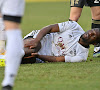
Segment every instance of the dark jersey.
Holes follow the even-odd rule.
[[[70,0],[70,6],[73,7],[78,7],[83,8],[84,4],[86,6],[94,7],[92,6],[100,6],[100,0]]]

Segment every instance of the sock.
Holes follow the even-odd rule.
[[[92,29],[95,28],[100,28],[100,20],[96,20],[92,19],[91,29],[92,27]],[[98,48],[100,48],[100,44],[99,44],[95,46],[94,47],[94,52],[98,52],[99,51]]]
[[[92,28],[100,28],[100,20],[96,20],[92,19],[91,29]]]
[[[5,75],[4,79],[2,83],[2,86],[7,86],[8,85],[13,86],[14,85],[14,81],[16,74],[17,76],[18,67],[20,66],[21,60],[24,54],[23,45],[23,43],[21,35],[21,31],[18,29],[16,30],[7,30],[6,33],[7,38],[6,53],[6,64],[5,71]]]

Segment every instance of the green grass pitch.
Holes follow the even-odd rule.
[[[19,70],[18,75],[15,81],[15,83],[14,90],[100,90],[100,58],[93,58],[92,56],[93,50],[93,46],[91,46],[89,56],[87,61],[86,62],[74,63],[51,63],[35,64],[31,64],[21,65]],[[25,15],[24,15],[22,24],[23,36],[32,31],[33,30],[40,29],[45,26],[51,24],[67,21],[69,16],[70,10],[70,6],[69,2],[48,2],[34,3],[30,2],[32,3],[26,3]],[[89,30],[91,27],[91,14],[90,9],[89,7],[85,7],[83,10],[83,11],[78,23],[82,26],[85,31]],[[0,67],[0,84],[3,79],[4,75],[4,67]],[[1,85],[0,87],[1,89]]]

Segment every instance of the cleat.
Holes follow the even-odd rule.
[[[100,49],[98,52],[94,52],[93,57],[100,57]]]
[[[2,90],[12,90],[12,87],[9,85],[2,87]]]
[[[94,50],[93,57],[100,57],[100,46],[98,47],[94,47]]]
[[[4,67],[5,65],[5,55],[0,55],[0,67]]]

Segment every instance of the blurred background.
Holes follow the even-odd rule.
[[[25,13],[22,24],[23,34],[23,36],[27,34],[28,33],[33,30],[40,29],[45,26],[51,24],[57,23],[60,22],[64,22],[68,20],[69,19],[70,9],[70,4],[69,0],[26,0],[26,6]],[[89,29],[90,29],[91,21],[91,15],[90,8],[88,7],[84,7],[83,12],[78,22],[81,25],[85,31]]]

